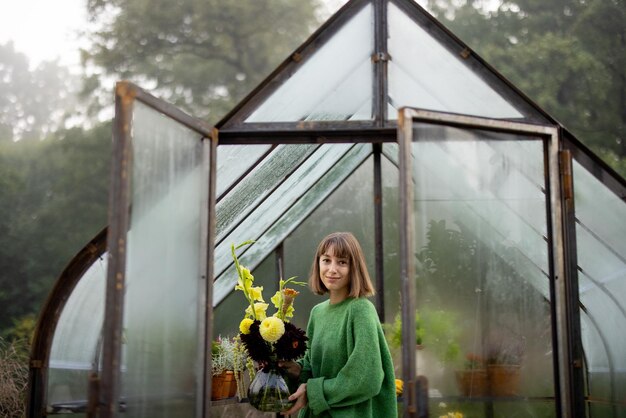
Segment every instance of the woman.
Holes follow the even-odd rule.
[[[312,309],[307,329],[309,347],[303,360],[297,362],[287,362],[283,365],[292,379],[297,379],[300,385],[289,399],[295,401],[294,406],[282,415],[289,415],[300,411],[299,418],[318,417],[349,418],[397,418],[397,407],[395,391],[395,379],[392,361],[375,308],[366,297],[374,294],[374,289],[370,280],[362,250],[357,240],[351,233],[337,232],[326,236],[318,246],[309,279],[309,286],[315,294],[329,294],[329,299],[317,305]]]

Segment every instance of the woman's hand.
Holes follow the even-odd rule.
[[[298,380],[301,372],[301,365],[294,361],[279,361],[278,366],[284,370],[286,372],[290,379],[294,380]]]
[[[302,383],[298,388],[295,393],[291,395],[288,399],[291,401],[296,400],[295,404],[288,410],[281,413],[283,416],[294,414],[300,410],[307,406],[308,402],[306,391],[306,383]]]

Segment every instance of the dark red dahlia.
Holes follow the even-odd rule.
[[[272,353],[270,344],[261,338],[259,327],[261,322],[257,320],[250,326],[250,330],[249,334],[240,334],[241,340],[248,352],[252,360],[259,362],[267,362],[270,358]]]
[[[285,332],[281,338],[276,342],[274,346],[277,358],[283,360],[288,361],[295,360],[303,356],[307,349],[306,342],[308,339],[303,330],[290,323],[286,322],[285,325]]]

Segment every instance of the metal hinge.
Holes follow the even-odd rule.
[[[391,56],[387,53],[382,52],[379,52],[372,54],[371,59],[374,63],[381,61],[386,62],[391,60]]]

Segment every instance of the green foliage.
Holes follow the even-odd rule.
[[[475,277],[477,273],[476,257],[478,252],[479,242],[463,229],[456,230],[448,227],[445,220],[433,220],[428,223],[427,244],[418,255],[418,259],[421,263],[422,269],[421,279],[432,275],[436,275],[437,282],[447,289],[450,294],[463,290],[465,286],[459,276],[470,277]]]
[[[454,313],[442,310],[432,310],[423,308],[416,313],[416,345],[425,347],[435,353],[439,360],[443,363],[450,362],[456,360],[460,352],[460,347],[458,342],[459,334],[458,320]],[[397,314],[393,324],[386,324],[385,328],[387,337],[391,347],[397,348],[402,346],[402,322],[399,314]]]
[[[456,337],[464,347],[471,347],[471,351],[491,363],[519,364],[526,347],[527,335],[540,335],[545,331],[549,318],[544,297],[529,279],[536,275],[536,269],[514,244],[503,236],[500,242],[486,235],[478,235],[459,221],[450,226],[445,220],[433,220],[428,223],[427,242],[417,255],[421,265],[417,279],[420,301],[428,306],[446,307],[446,311],[458,314],[452,320],[434,311],[428,321],[433,332],[442,332],[451,326],[464,332]]]
[[[545,110],[558,120],[598,154],[616,156],[605,161],[625,177],[624,161],[626,156],[626,2],[622,0],[522,0],[500,1],[496,10],[486,10],[481,1],[433,0],[429,5],[436,16],[480,55]]]
[[[160,97],[197,116],[215,122],[228,111],[295,49],[318,24],[315,13],[317,0],[88,0],[88,8],[91,20],[101,23],[99,29],[88,34],[93,44],[91,49],[83,52],[85,61],[121,78],[128,79],[157,92]],[[85,92],[91,95],[96,86],[91,79],[91,89]],[[110,101],[110,95],[105,95],[103,100]]]
[[[212,341],[212,375],[218,375],[225,371],[243,372],[248,362],[248,358],[247,353],[238,336],[233,338],[228,337],[224,338],[221,337],[216,340]]]
[[[218,340],[214,340],[211,344],[211,353],[213,357],[215,357],[219,355],[221,350],[221,347]]]
[[[516,288],[522,295],[530,287],[527,277],[531,277],[533,267],[515,246],[511,246],[504,238],[501,242],[486,242],[485,237],[479,237],[460,221],[451,226],[444,220],[431,220],[428,225],[426,245],[416,254],[420,265],[418,270],[417,279],[422,299],[444,306],[461,307],[469,300],[473,300],[476,293],[484,292],[493,304],[506,307],[518,300],[518,294],[510,290]]]
[[[53,283],[69,260],[100,230],[106,225],[109,171],[111,125],[107,123],[88,131],[80,129],[63,130],[44,141],[0,142],[0,207],[3,215],[0,219],[0,331],[15,327],[14,320],[38,312]]]
[[[36,325],[37,320],[35,314],[31,313],[19,318],[13,320],[13,326],[5,331],[4,336],[7,339],[13,341],[23,341],[28,343],[28,344],[32,343],[32,339]]]

